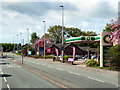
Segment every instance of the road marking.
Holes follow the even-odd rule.
[[[115,85],[118,87],[120,87],[119,85]]]
[[[92,79],[94,80],[95,79],[91,77],[87,77],[87,78]]]
[[[6,83],[7,81],[5,77],[4,76],[3,78]]]
[[[91,77],[87,77],[87,78],[98,81],[104,83],[104,81],[97,79]]]
[[[52,66],[48,66],[46,67],[55,68]]]
[[[69,73],[74,74],[80,76],[80,74],[69,71]]]
[[[9,84],[7,84],[8,89],[11,90]]]
[[[4,74],[2,71],[1,74]]]
[[[104,81],[97,79],[94,80],[104,83]]]
[[[64,71],[63,69],[57,68],[55,69],[59,70]]]

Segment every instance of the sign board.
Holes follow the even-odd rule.
[[[28,55],[32,55],[32,51],[28,51]]]
[[[70,62],[73,62],[73,58],[68,58],[69,63]]]
[[[39,50],[39,52],[44,52],[44,48],[42,47],[40,47]]]
[[[110,41],[110,33],[112,32],[101,32],[100,37],[100,67],[103,67],[103,63],[106,58],[106,56],[110,47],[112,46],[112,43],[108,42]]]

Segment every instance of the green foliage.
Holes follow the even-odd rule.
[[[120,45],[116,45],[116,46],[111,47],[108,52],[107,57],[107,58],[110,63],[110,68],[113,70],[120,70]]]
[[[97,66],[97,61],[93,59],[91,59],[87,61],[86,64],[86,65],[91,67],[92,66]]]
[[[45,58],[53,58],[55,56],[49,55],[45,55]],[[44,58],[44,56],[41,56],[41,58]]]
[[[5,52],[7,51],[8,52],[12,51],[14,50],[12,49],[17,50],[17,44],[7,43],[0,43],[2,45],[4,53]],[[18,49],[21,49],[20,46],[21,48],[21,44],[18,44]]]
[[[87,31],[87,32],[82,31],[82,35],[85,36],[96,36],[97,35],[96,32],[91,31]]]
[[[73,56],[71,55],[67,55],[63,57],[65,58],[63,59],[68,60],[68,58],[73,58]]]
[[[30,41],[33,45],[35,43],[36,39],[40,38],[38,37],[36,32],[33,32],[31,35],[31,40]]]
[[[72,27],[68,28],[70,27],[64,27],[63,31],[64,37],[64,41],[65,43],[65,39],[68,38],[72,37],[85,36],[96,36],[97,34],[95,32],[91,31],[86,31],[88,32],[81,31],[81,29],[76,28]],[[58,26],[60,25],[56,26],[58,25],[49,27],[48,32],[48,34],[45,34],[46,37],[51,39],[49,40],[54,43],[61,43],[62,41],[62,26]],[[44,36],[44,35],[42,36],[43,38]]]
[[[17,55],[21,55],[21,53],[14,53]]]

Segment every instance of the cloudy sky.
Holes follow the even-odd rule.
[[[60,25],[61,25],[61,8],[58,6],[63,5],[64,5],[64,14],[65,18],[64,25],[67,27],[75,27],[80,29],[84,31],[93,31],[97,33],[98,35],[103,30],[107,22],[108,24],[111,19],[117,19],[118,13],[118,4],[119,0],[1,0],[0,3],[0,44],[1,42],[6,43],[10,43],[17,42],[17,34],[18,36],[18,42],[21,42],[21,38],[20,33],[22,33],[22,37],[24,38],[26,44],[27,40],[27,32],[26,27],[27,29],[28,27],[30,35],[33,32],[37,32],[37,34],[41,37],[44,33],[44,25],[43,20],[47,21],[46,22],[46,33],[49,26]]]

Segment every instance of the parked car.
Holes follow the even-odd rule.
[[[96,55],[92,55],[91,58],[92,59],[94,59],[98,57]]]
[[[80,55],[76,55],[74,56],[78,58],[76,59],[81,59],[82,57]]]

